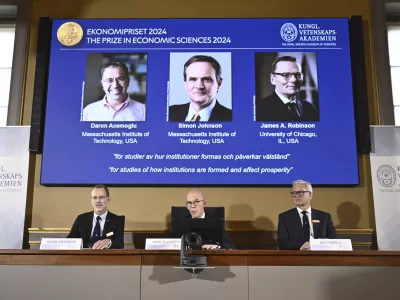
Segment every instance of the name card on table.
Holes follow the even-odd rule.
[[[314,239],[310,241],[311,250],[314,251],[351,251],[353,250],[351,240],[349,239]]]
[[[81,250],[82,248],[82,239],[80,238],[42,238],[41,241],[40,246],[40,250]]]
[[[179,238],[157,238],[159,239],[153,238],[147,238],[146,240],[145,249],[148,250],[180,250],[181,248],[181,239]]]

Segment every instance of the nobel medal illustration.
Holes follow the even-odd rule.
[[[82,27],[78,24],[74,22],[66,22],[60,26],[57,32],[57,37],[60,43],[64,45],[65,46],[73,46],[79,43],[81,40],[83,36],[83,31]]]

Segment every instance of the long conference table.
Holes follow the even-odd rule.
[[[81,250],[75,251],[31,250],[0,250],[0,300],[45,299],[63,300],[88,299],[144,299],[226,299],[233,300],[258,299],[331,300],[400,299],[400,252],[370,251],[335,252],[256,250],[212,250],[192,252],[207,256],[208,268],[195,275],[179,267],[179,251],[167,250]]]

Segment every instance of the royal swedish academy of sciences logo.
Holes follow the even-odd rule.
[[[285,23],[281,28],[280,33],[283,40],[287,42],[292,42],[296,39],[298,35],[298,31],[295,25],[291,23]]]
[[[83,31],[82,27],[78,24],[74,22],[66,22],[60,26],[57,32],[57,37],[60,43],[64,45],[65,46],[73,46],[79,43],[82,39],[83,35]]]
[[[383,165],[379,167],[377,173],[377,178],[380,184],[385,187],[390,187],[394,185],[396,181],[396,173],[394,169],[389,165]]]

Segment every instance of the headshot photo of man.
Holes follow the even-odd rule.
[[[97,76],[93,74],[93,69],[94,59],[88,60],[87,81],[85,85],[85,93],[84,104],[88,104],[83,109],[81,121],[95,122],[108,121],[112,122],[135,121],[145,121],[146,113],[146,107],[145,103],[146,89],[145,85],[147,68],[147,58],[139,55],[124,55],[121,57],[111,57],[106,59],[106,63],[102,64],[99,74]],[[99,94],[93,86],[95,85],[99,86],[100,81],[101,89]],[[102,95],[100,101],[98,95],[94,103],[92,99],[96,97],[94,93]],[[100,79],[96,83],[92,82],[94,77]],[[125,59],[126,63],[117,59]]]
[[[284,55],[276,55],[276,53],[256,53],[256,121],[319,121],[318,102],[318,94],[316,61],[316,57],[315,53],[296,53],[300,60],[294,56],[282,54]],[[273,57],[272,66],[268,72],[266,68],[271,65],[269,62]]]
[[[232,121],[232,111],[230,107],[232,104],[230,87],[224,87],[225,83],[222,74],[222,67],[219,61],[211,55],[193,55],[183,64],[183,80],[184,86],[180,85],[179,89],[184,88],[184,96],[177,92],[177,85],[171,86],[171,90],[169,96],[169,116],[168,121],[175,122],[228,122]],[[230,53],[220,53],[224,58],[230,69]],[[229,92],[224,95],[220,92],[225,88]],[[171,53],[171,66],[174,66],[173,57]],[[231,76],[231,72],[225,72],[226,76]],[[177,104],[177,101],[183,101],[183,104]],[[171,77],[175,76],[171,71]],[[179,96],[179,100],[174,99]]]

